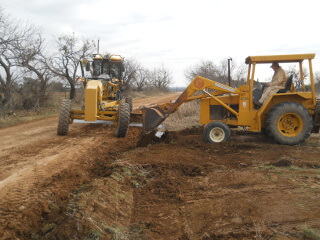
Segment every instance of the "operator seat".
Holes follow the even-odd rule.
[[[265,83],[261,89],[259,89],[255,88],[253,91],[253,100],[254,102],[258,102],[261,97],[263,93],[265,88],[266,88],[266,87]],[[283,89],[278,90],[277,94],[278,93],[285,93],[289,91],[290,91],[290,90],[292,83],[293,79],[293,75],[292,75],[288,77],[285,85],[285,88]]]
[[[288,77],[286,82],[285,87],[284,89],[280,89],[277,93],[285,93],[289,91],[290,91],[293,79],[293,75],[292,75]]]

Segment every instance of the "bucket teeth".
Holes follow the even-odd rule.
[[[144,108],[141,109],[142,113],[143,132],[146,134],[150,133],[151,132],[165,120],[166,116],[165,112],[158,106],[154,106],[156,107]]]

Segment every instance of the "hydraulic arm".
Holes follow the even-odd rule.
[[[151,107],[145,107],[141,108],[142,112],[143,128],[144,133],[148,134],[152,131],[164,121],[169,115],[177,110],[181,104],[192,100],[210,97],[216,101],[225,108],[237,116],[238,114],[235,110],[231,108],[216,96],[227,93],[238,94],[241,92],[239,90],[209,79],[200,76],[196,76],[193,80],[175,102],[171,103],[167,103],[162,105],[158,105]],[[203,94],[192,96],[198,91],[202,91]],[[215,90],[211,92],[206,91],[209,89]]]

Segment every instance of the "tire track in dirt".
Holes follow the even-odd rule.
[[[2,227],[12,228],[17,228],[17,226],[11,226],[11,224],[22,218],[29,215],[38,214],[41,216],[41,212],[46,212],[50,201],[54,201],[53,195],[55,191],[64,191],[69,192],[71,188],[78,184],[78,182],[70,182],[70,186],[64,184],[61,186],[53,184],[42,188],[43,183],[51,179],[65,171],[75,176],[79,175],[80,182],[86,180],[87,176],[81,176],[87,172],[90,165],[83,165],[82,157],[87,157],[86,154],[106,136],[112,137],[111,129],[108,129],[102,133],[101,126],[87,127],[82,127],[81,131],[87,132],[87,135],[81,133],[77,136],[71,136],[38,144],[37,147],[30,149],[30,146],[24,146],[20,155],[24,159],[18,164],[10,164],[6,174],[1,176],[9,175],[0,182],[0,222]],[[14,158],[18,156],[17,153],[12,155]],[[110,143],[115,142],[110,139]],[[84,169],[79,171],[80,167]],[[27,222],[26,228],[29,227]],[[31,221],[31,225],[35,223]],[[76,143],[69,143],[73,141]]]
[[[95,148],[100,147],[115,148],[114,144],[117,140],[112,137],[113,133],[113,129],[106,129],[101,133],[95,129],[90,129],[91,132],[97,136],[91,137],[87,137],[82,140],[80,138],[77,145],[69,149],[60,150],[60,153],[51,157],[52,161],[42,164],[21,169],[18,176],[16,173],[14,179],[10,179],[1,189],[0,208],[0,233],[15,234],[26,237],[24,233],[38,225],[38,221],[46,215],[50,210],[50,205],[64,200],[70,197],[70,193],[78,186],[90,180],[91,170],[94,164],[95,159],[99,157]],[[110,138],[106,146],[101,145],[101,141],[105,143],[105,137]]]
[[[169,132],[163,140],[145,147],[133,148],[128,151],[111,152],[107,153],[111,158],[109,162],[100,161],[99,172],[93,180],[72,199],[71,203],[77,207],[72,218],[66,209],[64,212],[52,211],[44,225],[40,226],[36,233],[43,237],[62,238],[98,236],[102,239],[163,239],[200,240],[215,239],[303,239],[302,233],[304,225],[316,229],[320,227],[318,196],[319,196],[319,170],[316,166],[318,159],[318,145],[313,145],[314,141],[319,141],[319,136],[310,138],[304,145],[294,147],[271,144],[265,139],[256,136],[234,135],[232,141],[215,145],[204,143],[201,135],[202,129],[190,131]],[[277,162],[284,159],[291,161],[292,167],[275,167]],[[45,225],[53,225],[51,232],[43,233]],[[68,230],[64,230],[67,222]]]
[[[38,120],[6,128],[0,130],[1,139],[0,148],[0,239],[13,238],[19,236],[26,237],[25,233],[37,226],[40,220],[48,214],[51,204],[57,203],[69,198],[72,191],[81,184],[89,181],[96,161],[101,158],[109,151],[119,150],[134,146],[136,140],[141,130],[136,128],[130,128],[128,136],[124,139],[117,139],[113,136],[115,130],[113,126],[97,124],[74,124],[70,125],[69,136],[57,136],[56,131],[58,117],[51,117],[46,119]],[[140,100],[138,104],[134,102],[134,107],[150,103],[159,98],[166,102],[179,94],[171,94],[166,97],[153,97],[151,101],[147,98]]]

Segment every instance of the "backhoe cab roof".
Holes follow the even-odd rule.
[[[279,55],[259,56],[248,56],[245,61],[246,64],[250,64],[255,63],[259,64],[262,63],[268,63],[277,62],[281,63],[296,62],[301,62],[306,59],[314,59],[315,55],[316,54],[312,53],[310,54],[299,54],[283,55]]]

